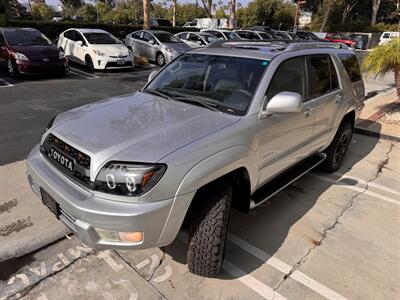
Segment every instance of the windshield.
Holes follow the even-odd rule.
[[[218,41],[218,38],[213,35],[209,34],[200,34],[201,36],[207,43],[211,43],[215,41]]]
[[[224,33],[228,40],[229,39],[240,39],[239,35],[234,32],[229,31],[225,31]]]
[[[96,32],[91,32],[89,33],[84,33],[85,38],[88,40],[89,44],[119,44],[120,42],[117,38],[112,35],[108,33]]]
[[[162,32],[158,33],[153,33],[156,38],[162,43],[181,43],[182,41],[178,39],[178,38],[171,34],[166,32]]]
[[[51,45],[52,43],[47,37],[40,32],[39,31],[21,30],[17,30],[13,31],[5,31],[4,34],[7,41],[11,46],[42,46]]]
[[[201,54],[192,54],[188,53],[181,56],[165,67],[157,77],[147,86],[145,91],[166,95],[171,98],[177,101],[185,101],[195,104],[200,102],[224,112],[237,115],[244,115],[249,105],[260,80],[269,62],[262,60],[254,59]]]

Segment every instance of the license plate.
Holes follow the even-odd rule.
[[[118,60],[117,63],[117,65],[124,65],[125,63],[125,61],[123,60]]]
[[[58,218],[59,216],[59,206],[57,202],[44,190],[41,187],[40,192],[41,190],[41,196],[43,204]]]
[[[63,154],[59,151],[57,149],[51,148],[47,154],[51,159],[61,165],[66,169],[72,173],[74,172],[75,166],[75,160]]]

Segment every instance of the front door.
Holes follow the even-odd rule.
[[[312,150],[311,141],[315,116],[314,111],[314,101],[307,101],[307,86],[306,61],[304,56],[299,57],[289,58],[281,63],[276,70],[267,89],[266,98],[263,107],[265,108],[269,100],[275,95],[283,91],[296,92],[303,96],[304,101],[302,111],[298,113],[288,114],[278,114],[269,116],[259,121],[260,128],[258,140],[259,142],[259,185],[263,184],[280,172],[308,156]]]
[[[142,45],[143,49],[143,55],[149,59],[155,61],[156,59],[156,55],[158,47],[157,42],[154,37],[150,33],[146,32],[144,32],[143,37],[144,44]]]
[[[75,32],[75,41],[73,49],[73,55],[79,63],[86,64],[85,59],[85,57],[88,46],[86,41],[80,32],[76,31]],[[83,44],[81,44],[77,42],[81,42]],[[93,57],[93,55],[90,56]]]

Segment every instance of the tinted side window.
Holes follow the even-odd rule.
[[[218,38],[220,39],[224,39],[224,35],[223,37],[222,33],[214,31],[213,32],[209,32]]]
[[[339,84],[337,72],[333,62],[330,56],[329,57],[330,76],[330,89],[331,91],[335,90],[339,88]]]
[[[362,78],[358,61],[355,55],[351,54],[341,54],[339,55],[338,55],[344,66],[348,74],[351,81],[354,82],[361,80]]]
[[[146,32],[144,32],[142,39],[143,40],[149,42],[151,40],[155,41],[152,35]]]
[[[310,98],[315,98],[320,96],[329,92],[331,88],[330,77],[330,59],[328,55],[313,55],[308,57],[308,61],[309,87]]]
[[[390,38],[390,33],[384,33],[382,37],[383,38]]]
[[[198,36],[194,34],[190,34],[189,36],[189,40],[193,42],[197,42],[202,40],[198,37]]]
[[[142,33],[143,32],[136,32],[132,34],[132,38],[136,39],[140,39],[140,37]]]
[[[74,32],[75,31],[72,30],[68,31],[64,33],[64,37],[71,40],[74,40]]]
[[[267,99],[270,100],[274,96],[279,93],[285,91],[298,93],[303,96],[303,99],[306,99],[306,80],[305,61],[304,57],[294,57],[296,58],[291,58],[281,63],[275,72],[267,90]]]

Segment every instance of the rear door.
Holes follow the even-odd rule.
[[[315,118],[313,135],[314,145],[319,146],[317,145],[325,144],[330,138],[338,117],[343,106],[341,104],[343,101],[343,90],[339,82],[337,70],[338,66],[336,66],[332,58],[329,54],[317,54],[307,56],[307,66],[309,89],[309,100],[315,102]]]
[[[143,55],[142,43],[141,38],[143,33],[144,32],[140,31],[132,34],[131,37],[132,41],[131,42],[132,53],[136,56],[138,56],[138,57]]]
[[[66,57],[71,60],[75,60],[72,56],[74,46],[74,30],[69,30],[65,32],[64,32],[63,36],[59,45],[64,51]]]

